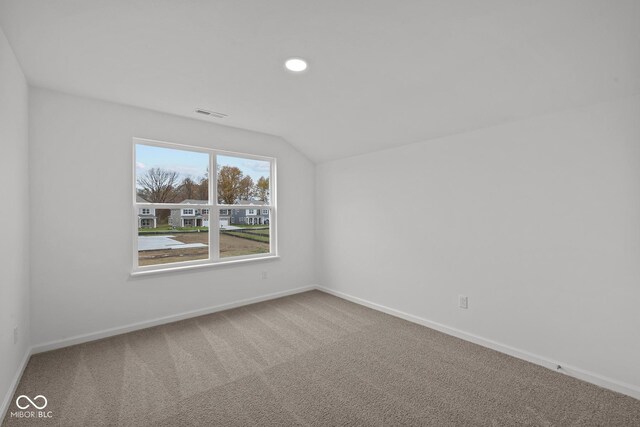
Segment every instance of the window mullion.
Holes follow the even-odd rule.
[[[213,262],[217,262],[219,259],[220,236],[219,229],[220,224],[219,217],[219,210],[217,207],[217,154],[215,151],[210,154],[209,190],[209,203],[211,204],[210,215],[209,240],[210,253],[209,254],[210,258]]]

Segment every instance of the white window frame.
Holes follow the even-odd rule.
[[[215,149],[134,137],[132,146],[133,158],[132,166],[133,174],[132,184],[133,220],[133,249],[132,258],[133,262],[132,275],[140,275],[170,271],[207,267],[257,261],[278,258],[277,231],[277,209],[276,158],[270,157]],[[217,171],[217,156],[222,155],[270,162],[270,192],[269,203],[259,208],[269,210],[270,222],[270,253],[220,258],[219,253],[219,240],[220,232],[218,227],[211,228],[211,224],[219,224],[220,214],[220,209],[226,209],[231,214],[231,209],[258,209],[255,205],[245,204],[237,204],[231,205],[218,203],[217,186],[217,174],[210,173],[209,180],[209,204],[194,204],[166,203],[141,203],[136,200],[136,148],[138,144],[178,150],[201,152],[209,154],[209,171]],[[143,208],[156,209],[180,209],[181,214],[186,209],[209,209],[209,254],[208,259],[177,262],[173,263],[144,266],[138,266],[138,212]]]

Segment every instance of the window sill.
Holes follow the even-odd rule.
[[[239,264],[272,260],[276,260],[281,257],[278,255],[271,255],[269,256],[223,261],[215,263],[200,264],[192,265],[178,266],[167,268],[143,270],[139,271],[132,271],[129,277],[133,278],[167,273],[171,273],[207,268],[213,268],[238,265]]]

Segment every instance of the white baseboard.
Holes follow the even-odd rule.
[[[202,309],[194,310],[177,314],[104,330],[48,342],[33,346],[31,350],[31,354],[35,354],[105,338],[151,327],[209,314],[251,304],[269,300],[316,289],[317,288],[311,285],[288,290],[236,301]]]
[[[454,328],[436,322],[375,303],[338,291],[320,286],[316,286],[316,289],[350,301],[399,318],[434,329],[441,332],[500,352],[553,370],[576,378],[640,400],[640,387],[626,383],[557,361],[522,350]]]
[[[13,396],[14,395],[25,369],[32,354],[32,348],[27,348],[23,357],[22,361],[17,370],[12,381],[8,390],[4,398],[0,407],[0,423],[1,425],[11,405]]]

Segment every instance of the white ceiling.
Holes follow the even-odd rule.
[[[280,135],[317,162],[457,133],[640,92],[640,0],[206,0],[0,0],[0,22],[31,84],[199,119],[193,109],[204,108],[229,114],[229,118],[204,120]],[[292,55],[307,58],[311,68],[303,75],[284,72],[283,61]]]

